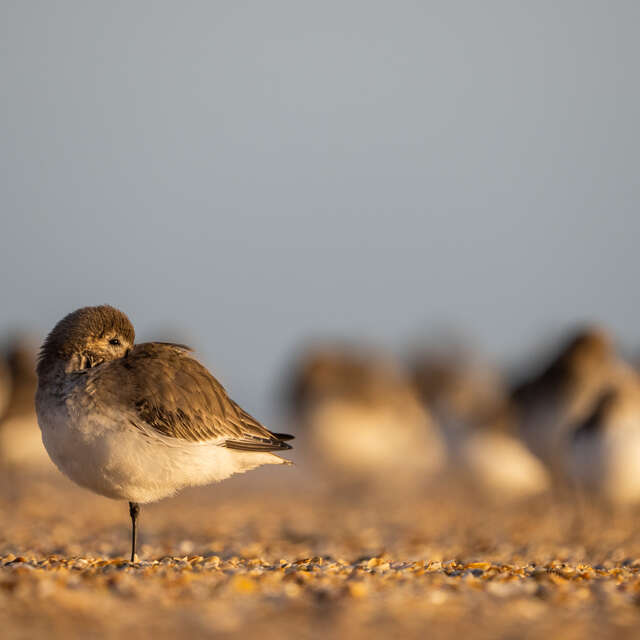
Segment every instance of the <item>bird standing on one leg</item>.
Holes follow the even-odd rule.
[[[136,545],[137,539],[137,521],[140,511],[140,507],[138,503],[134,502],[129,502],[129,509],[130,515],[132,522],[132,537],[131,562],[134,562],[135,558]]]
[[[272,433],[230,399],[222,386],[184,345],[154,342],[134,345],[134,328],[125,314],[109,305],[81,308],[62,319],[49,334],[42,347],[37,368],[38,378],[36,409],[45,447],[56,466],[75,483],[107,497],[129,501],[132,524],[132,562],[135,558],[139,505],[173,495],[184,487],[208,484],[265,464],[291,464],[271,452],[289,449],[289,435]]]

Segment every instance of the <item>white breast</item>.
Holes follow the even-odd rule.
[[[182,488],[219,481],[235,473],[243,472],[264,464],[279,464],[287,462],[271,453],[237,451],[222,447],[216,442],[194,443],[145,433],[130,423],[126,415],[116,412],[97,412],[89,407],[83,408],[68,400],[64,403],[57,402],[39,389],[36,399],[36,407],[44,445],[52,460],[61,471],[76,483],[106,497],[144,503],[154,501],[174,494]]]

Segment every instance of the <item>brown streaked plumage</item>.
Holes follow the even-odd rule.
[[[224,388],[203,365],[191,355],[191,349],[184,345],[165,342],[143,343],[126,349],[121,357],[113,358],[100,342],[104,338],[134,341],[135,331],[125,314],[109,305],[80,309],[64,318],[47,337],[40,354],[37,370],[39,376],[45,376],[53,361],[64,360],[70,362],[75,374],[86,377],[86,390],[98,405],[107,404],[124,412],[135,413],[137,418],[132,424],[141,429],[149,426],[162,436],[196,442],[224,439],[224,446],[249,451],[263,451],[292,449],[284,440],[292,438],[286,434],[273,434],[229,398]]]
[[[135,331],[127,316],[117,309],[108,305],[101,305],[94,307],[84,307],[65,316],[48,335],[40,351],[37,368],[37,375],[42,378],[55,363],[61,361],[68,364],[67,370],[81,369],[97,365],[104,361],[114,359],[114,355],[125,355],[107,347],[108,339],[120,339],[132,345],[135,339]]]
[[[194,358],[187,347],[166,343],[144,343],[134,347],[125,357],[112,361],[89,376],[87,389],[99,403],[108,403],[124,412],[135,412],[137,418],[132,424],[143,430],[149,426],[163,436],[197,442],[222,439],[225,447],[248,451],[266,451],[291,449],[290,445],[271,432],[229,398],[224,388],[203,365]]]
[[[112,306],[84,307],[63,318],[50,333],[42,347],[37,367],[38,379],[36,406],[44,444],[53,462],[75,482],[106,497],[129,500],[132,523],[132,561],[135,555],[137,517],[142,503],[161,499],[187,486],[207,484],[264,464],[291,464],[271,452],[291,449],[288,435],[272,433],[228,397],[223,387],[184,345],[162,342],[134,345],[135,332],[127,316]]]

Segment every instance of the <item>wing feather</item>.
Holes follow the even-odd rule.
[[[92,386],[97,394],[108,394],[110,402],[117,401],[123,411],[127,412],[133,424],[146,431],[150,428],[160,435],[178,440],[193,442],[216,442],[221,446],[244,451],[270,451],[290,449],[290,445],[283,441],[292,437],[285,434],[274,434],[233,401],[220,383],[184,346],[167,343],[144,343],[133,348],[126,357],[105,364],[89,371],[97,378]]]

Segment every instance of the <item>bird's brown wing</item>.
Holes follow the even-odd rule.
[[[159,434],[182,441],[199,442],[217,441],[221,446],[244,451],[272,451],[292,448],[284,440],[289,438],[284,434],[275,434],[271,432],[229,398],[224,388],[201,363],[191,356],[186,346],[163,343],[144,343],[133,348],[126,357],[108,363],[96,369],[93,384],[96,393],[110,395],[109,401],[120,407],[124,413],[131,416],[133,424],[144,429],[150,427]]]

